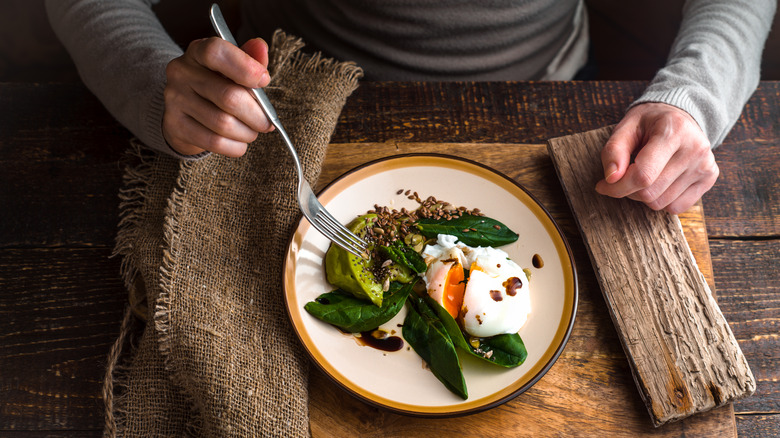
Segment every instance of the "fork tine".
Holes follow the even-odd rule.
[[[367,245],[361,240],[347,229],[337,222],[334,222],[330,220],[325,216],[318,214],[315,219],[335,236],[354,247],[364,250],[366,249]]]
[[[318,217],[321,213],[323,219],[331,224],[335,229],[335,231],[355,244],[361,247],[365,250],[367,243],[362,239],[345,227],[337,220],[323,207],[318,212]]]
[[[323,216],[317,215],[311,223],[324,235],[330,240],[347,251],[358,257],[365,257],[366,248],[359,245],[345,238],[342,233],[338,230],[329,222],[322,220]]]

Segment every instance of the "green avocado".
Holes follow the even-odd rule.
[[[405,284],[417,279],[417,277],[413,271],[407,267],[403,266],[393,263],[388,268],[388,274],[390,281],[394,281]]]
[[[325,267],[327,282],[361,299],[367,299],[381,308],[383,295],[383,287],[376,279],[372,269],[375,262],[371,259],[366,259],[358,257],[331,243],[325,257]],[[365,237],[367,227],[372,226],[376,219],[376,213],[359,216],[346,227],[360,237]]]

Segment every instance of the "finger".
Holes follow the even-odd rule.
[[[256,38],[248,40],[248,41],[240,48],[257,61],[259,62],[267,68],[269,62],[268,51],[268,47],[266,42],[261,38]]]
[[[687,210],[699,200],[702,196],[711,186],[707,186],[707,184],[701,183],[697,183],[690,186],[670,204],[663,209],[669,213],[677,215]]]
[[[204,99],[197,95],[192,96],[192,103],[186,109],[184,113],[215,133],[227,138],[245,143],[249,143],[253,141],[257,138],[258,132],[248,126],[239,119],[232,115],[222,110],[211,102]]]
[[[641,149],[632,163],[621,179],[613,184],[597,183],[597,191],[602,194],[618,198],[627,196],[642,190],[651,188],[665,169],[671,157],[679,147],[669,142],[668,138],[663,132],[650,137],[647,143]],[[671,170],[669,184],[679,175],[673,175],[678,170]],[[655,196],[662,192],[658,192]]]
[[[627,197],[633,200],[644,203],[652,209],[657,211],[662,210],[678,198],[679,198],[695,181],[684,173],[663,190],[651,188],[645,189],[629,195]],[[656,196],[652,199],[647,199],[653,196],[646,194],[658,192],[658,196]]]
[[[270,77],[267,71],[266,66],[239,48],[217,37],[193,42],[188,49],[192,54],[194,60],[210,70],[218,72],[238,84],[247,87],[254,88],[266,86],[270,81]]]
[[[171,116],[163,123],[176,124],[176,129],[167,129],[171,138],[168,139],[170,145],[176,150],[185,149],[198,148],[206,150],[231,157],[238,157],[243,155],[246,151],[247,143],[230,139],[219,135],[201,124],[188,115],[179,112],[178,115]]]
[[[616,127],[601,152],[601,157],[605,182],[611,184],[619,181],[628,169],[633,151],[637,148],[640,143],[640,137],[635,125],[631,123],[625,123]]]
[[[713,185],[719,172],[713,155],[707,144],[696,146],[681,146],[669,160],[663,171],[651,186],[633,193],[631,198],[645,203],[653,209],[660,210],[677,198],[688,186],[698,181],[708,181]]]
[[[702,164],[695,168],[690,170],[690,180],[694,181],[686,190],[677,196],[673,193],[659,202],[659,207],[664,203],[668,204],[662,208],[674,214],[678,214],[687,209],[700,198],[705,193],[713,187],[719,175],[719,169],[714,159],[714,155],[710,152]],[[692,200],[687,197],[696,195]]]
[[[179,128],[182,123],[182,118],[187,117],[180,113],[176,115],[171,114],[171,112],[166,110],[164,114],[162,125],[163,125],[163,137],[170,148],[179,153],[186,156],[191,155],[197,155],[206,151],[206,150],[186,141],[186,136],[183,136],[181,131]]]
[[[213,103],[223,111],[234,116],[256,132],[267,132],[272,129],[272,125],[252,96],[249,90],[207,70],[201,70],[193,73],[189,84],[193,91],[202,98]]]
[[[691,187],[695,185],[701,188],[700,196],[712,187],[716,181],[719,174],[719,170],[711,152],[702,162],[693,167],[688,168],[656,199],[649,202],[643,199],[637,194],[631,195],[630,198],[646,203],[651,208],[655,210],[667,209],[683,196]]]
[[[686,178],[690,161],[685,152],[678,150],[668,161],[663,169],[650,186],[636,191],[630,195],[631,199],[640,201],[657,210],[661,209],[673,198],[669,199],[675,191],[675,184],[682,179]],[[659,160],[667,160],[666,155],[655,158]],[[674,196],[676,198],[684,187],[679,189]],[[654,205],[662,204],[659,208],[654,208]],[[689,177],[689,184],[693,179]]]
[[[184,156],[193,156],[198,155],[207,151],[194,145],[175,142],[170,141],[166,137],[166,142],[171,149],[180,154]]]

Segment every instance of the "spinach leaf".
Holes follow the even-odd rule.
[[[470,351],[470,347],[463,334],[458,324],[453,317],[449,314],[445,308],[429,296],[425,296],[424,299],[427,305],[435,314],[437,318],[441,321],[442,325],[447,332],[456,347],[468,352]]]
[[[449,220],[428,218],[418,220],[415,224],[423,235],[430,238],[435,238],[439,234],[446,234],[456,236],[459,241],[469,246],[483,246],[499,247],[516,241],[519,236],[505,225],[497,220],[482,216],[464,215],[458,218]]]
[[[487,338],[479,338],[479,345],[475,350],[474,354],[497,365],[509,368],[521,365],[527,357],[527,351],[519,334],[514,333],[512,334],[503,334]]]
[[[412,289],[413,284],[402,284],[391,281],[390,288],[383,296],[382,306],[378,307],[371,302],[359,299],[344,291],[338,290],[320,295],[317,299],[306,304],[303,308],[316,318],[340,328],[348,332],[355,333],[372,330],[393,318],[402,308]]]
[[[461,349],[476,357],[493,364],[507,368],[519,366],[524,362],[527,356],[527,352],[521,337],[517,334],[503,334],[487,338],[475,338],[479,342],[476,347],[467,341],[466,337],[453,317],[438,303],[429,297],[425,297],[426,303],[434,311],[456,347]]]
[[[467,390],[456,349],[441,322],[432,311],[420,297],[412,297],[408,300],[411,304],[403,325],[402,334],[404,338],[415,351],[428,365],[433,374],[452,392],[464,399],[468,398]]]
[[[417,273],[425,273],[427,266],[422,256],[413,249],[401,241],[396,241],[387,246],[380,246],[381,252],[399,265],[407,267]]]

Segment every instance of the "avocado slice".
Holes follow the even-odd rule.
[[[394,281],[405,284],[413,281],[418,278],[416,274],[410,269],[404,266],[402,266],[396,263],[392,263],[388,268],[388,274],[391,282]]]
[[[325,257],[325,267],[327,282],[361,299],[367,299],[381,308],[383,293],[383,287],[377,280],[373,272],[375,260],[358,257],[331,243]],[[368,227],[373,225],[376,220],[376,214],[367,214],[358,217],[349,224],[347,228],[361,238],[365,237]],[[369,255],[374,244],[369,243]]]

